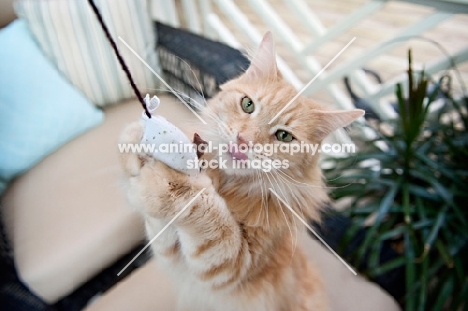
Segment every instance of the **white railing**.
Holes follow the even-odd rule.
[[[333,99],[338,107],[348,109],[353,107],[349,97],[338,88],[337,83],[345,76],[349,76],[367,98],[375,111],[384,119],[393,118],[394,112],[390,105],[380,99],[394,91],[395,82],[404,82],[406,75],[400,76],[382,85],[373,84],[360,69],[371,60],[393,49],[412,37],[420,35],[456,14],[468,14],[468,0],[404,0],[408,2],[433,7],[434,12],[417,21],[392,38],[376,44],[361,54],[324,73],[305,91],[305,95],[310,95],[320,90],[326,90]],[[308,42],[301,42],[275,9],[267,0],[244,0],[273,32],[278,40],[282,41],[289,51],[309,74],[311,78],[322,70],[322,66],[311,54],[325,44],[332,41],[349,29],[383,8],[387,0],[371,0],[328,29],[322,23],[311,10],[304,0],[284,0],[300,21],[313,39]],[[236,48],[240,48],[239,41],[213,9],[215,5],[238,29],[253,44],[257,44],[261,39],[261,34],[249,20],[233,0],[181,0],[177,1],[169,0],[150,0],[152,4],[152,13],[154,18],[176,27],[180,26],[182,17],[187,27],[193,32],[217,39]],[[468,41],[467,46],[452,55],[452,60],[446,56],[434,61],[426,66],[426,72],[433,73],[449,68],[453,63],[458,64],[468,61]],[[278,66],[283,75],[287,79],[298,89],[302,88],[308,81],[301,81],[282,58],[278,56]]]

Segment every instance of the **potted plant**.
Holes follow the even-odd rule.
[[[342,212],[352,220],[342,238],[340,244],[345,255],[362,273],[373,280],[398,270],[402,271],[404,284],[395,284],[404,290],[402,296],[397,298],[405,310],[461,310],[468,307],[468,168],[468,135],[467,98],[456,101],[445,91],[446,99],[444,106],[435,112],[430,113],[435,97],[442,92],[449,77],[443,76],[434,83],[429,93],[430,78],[423,72],[417,73],[413,71],[410,50],[408,76],[408,96],[403,95],[403,85],[397,84],[396,90],[398,118],[391,121],[384,121],[368,126],[375,139],[362,141],[362,137],[353,137],[360,146],[359,151],[344,158],[330,158],[332,169],[325,169],[325,175],[332,189],[331,196],[336,200],[348,198],[351,207]],[[391,246],[393,254],[390,259],[382,256],[385,246]]]

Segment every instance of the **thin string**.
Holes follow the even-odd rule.
[[[100,24],[108,40],[111,45],[116,56],[120,64],[122,69],[125,73],[134,92],[136,96],[140,102],[148,118],[151,118],[151,115],[147,108],[143,98],[136,85],[131,75],[130,71],[120,53],[115,42],[111,36],[109,31],[103,19],[101,14],[98,9],[93,0],[88,0],[88,1]]]

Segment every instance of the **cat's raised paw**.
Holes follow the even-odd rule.
[[[135,146],[140,143],[142,137],[144,132],[144,128],[142,122],[134,122],[125,127],[120,137],[119,142],[119,157],[122,168],[126,175],[131,176],[136,176],[140,174],[140,170],[147,161],[148,156],[144,153],[140,152],[140,153],[133,149],[131,149],[131,145]]]

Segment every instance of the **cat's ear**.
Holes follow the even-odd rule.
[[[361,109],[354,109],[352,110],[343,110],[329,111],[323,110],[317,111],[313,111],[317,126],[316,126],[314,134],[319,141],[323,139],[332,132],[338,129],[346,126],[365,114],[365,111]]]
[[[277,69],[276,59],[275,44],[272,33],[269,31],[265,33],[265,34],[259,46],[252,59],[249,67],[245,73],[245,78],[252,80],[258,79],[262,79],[275,78],[279,76],[279,73]]]

